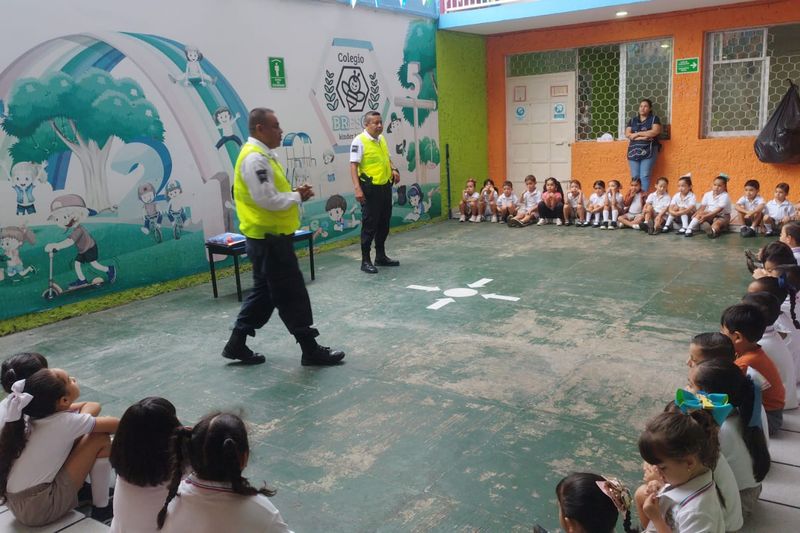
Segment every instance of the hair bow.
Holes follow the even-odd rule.
[[[15,382],[11,388],[12,392],[8,395],[6,409],[2,423],[14,422],[21,418],[23,409],[32,401],[33,397],[31,394],[23,392],[25,385],[25,380],[23,379]]]
[[[623,514],[630,509],[632,500],[630,491],[627,488],[619,479],[611,477],[604,477],[604,481],[596,481],[597,485],[604,494],[611,499],[618,512]]]
[[[679,388],[676,392],[675,404],[680,408],[681,412],[686,413],[690,410],[696,410],[701,409],[710,411],[718,425],[721,425],[732,411],[734,407],[728,401],[728,396],[725,394],[708,394],[702,391],[694,393]]]

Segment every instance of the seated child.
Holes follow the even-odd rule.
[[[480,210],[479,201],[480,197],[479,193],[475,190],[476,186],[476,180],[471,178],[466,181],[466,187],[462,192],[462,199],[459,205],[460,217],[459,222],[465,222],[469,216],[470,222],[480,222]]]
[[[71,412],[70,408],[81,393],[77,382],[63,370],[42,368],[26,379],[14,383],[7,407],[0,437],[0,496],[18,521],[27,526],[42,526],[56,521],[78,504],[78,492],[88,474],[92,481],[93,508],[92,516],[101,521],[111,519],[112,509],[108,502],[111,468],[107,458],[110,447],[109,434],[116,430],[118,419],[110,417],[95,417],[90,414]]]
[[[680,219],[681,223],[681,228],[677,234],[685,234],[689,226],[689,222],[690,218],[694,213],[697,207],[697,201],[692,189],[691,174],[687,174],[678,179],[678,185],[679,191],[673,196],[669,206],[667,219],[664,226],[660,231],[667,232],[673,228],[673,223],[675,219]]]
[[[613,230],[617,228],[617,221],[619,217],[619,213],[624,209],[624,201],[622,193],[620,192],[621,186],[619,180],[610,180],[608,184],[608,189],[604,197],[603,216],[603,221],[601,229],[608,229]]]
[[[215,533],[223,531],[238,532],[261,531],[272,533],[291,533],[278,510],[269,499],[276,492],[265,487],[256,490],[242,474],[247,465],[250,453],[247,431],[243,421],[238,416],[228,413],[213,413],[204,417],[192,428],[178,427],[173,447],[172,471],[168,496],[158,516],[157,523],[160,530],[165,533]],[[192,473],[182,480],[185,460],[190,464]]]
[[[559,509],[559,518],[562,529],[567,533],[578,532],[613,533],[620,514],[623,515],[623,528],[626,533],[632,532],[630,511],[631,497],[629,490],[617,478],[608,478],[592,473],[573,473],[562,479],[555,488]]]
[[[734,363],[745,373],[750,366],[762,375],[766,381],[763,387],[762,399],[765,408],[770,436],[774,435],[780,428],[782,424],[782,416],[785,400],[785,390],[777,368],[758,344],[766,328],[761,312],[756,306],[739,304],[727,308],[723,313],[721,319],[721,332],[732,340],[737,357]]]
[[[168,482],[170,478],[170,443],[176,429],[180,426],[174,405],[166,399],[155,397],[148,397],[129,407],[122,416],[111,447],[110,462],[117,474],[113,503],[114,515],[110,529],[112,533],[134,532],[139,533],[157,533],[157,516],[168,495]]]
[[[498,192],[494,184],[493,180],[490,178],[485,180],[480,195],[480,212],[484,218],[493,222],[497,222],[497,207],[496,203],[498,196]]]
[[[780,234],[780,228],[785,224],[791,221],[796,211],[794,206],[787,198],[789,191],[789,185],[784,182],[777,184],[774,195],[774,199],[767,202],[764,213],[763,220],[765,231],[765,237],[774,236]]]
[[[733,363],[735,359],[735,351],[732,341],[726,336],[719,332],[708,332],[698,334],[692,338],[689,348],[689,357],[686,362],[687,366],[692,367],[704,361],[714,359],[721,359]]]
[[[688,228],[684,234],[685,237],[692,237],[695,231],[700,230],[702,223],[707,223],[711,226],[707,233],[708,238],[717,238],[721,233],[727,229],[730,221],[731,205],[730,199],[727,190],[727,184],[729,177],[725,174],[719,174],[713,181],[712,190],[704,194],[700,207],[693,216]]]
[[[602,180],[596,180],[593,185],[594,192],[591,195],[586,207],[586,216],[584,226],[588,226],[592,219],[591,227],[595,228],[599,228],[601,224],[601,217],[605,202],[605,182]]]
[[[623,199],[624,210],[618,221],[621,226],[632,228],[638,228],[638,225],[643,222],[644,217],[643,214],[645,202],[648,194],[642,192],[641,187],[641,178],[632,178],[630,186]]]
[[[658,229],[663,229],[664,224],[671,201],[668,191],[668,179],[665,177],[660,177],[657,182],[656,190],[647,197],[645,208],[644,225],[640,224],[640,229],[647,230],[650,235],[654,235],[658,233]]]
[[[503,193],[499,195],[496,202],[498,222],[501,223],[507,222],[508,218],[516,216],[517,210],[518,197],[513,192],[513,186],[512,182],[507,180],[503,184]]]
[[[735,364],[721,360],[704,361],[689,371],[689,384],[694,391],[703,391],[710,394],[727,394],[728,401],[734,408],[721,424],[719,432],[720,450],[732,469],[739,490],[743,517],[746,519],[753,509],[761,492],[761,482],[770,469],[770,456],[761,425],[760,415],[759,394],[753,381],[742,373]]]
[[[575,221],[576,227],[582,227],[585,214],[585,198],[581,190],[581,182],[573,178],[569,183],[569,189],[564,204],[564,221],[565,225],[571,225]]]
[[[764,199],[759,193],[760,185],[757,180],[752,179],[745,182],[744,191],[744,195],[738,200],[734,206],[742,221],[742,226],[740,231],[741,237],[755,237],[758,233],[766,206]]]
[[[800,265],[800,222],[796,221],[792,221],[782,226],[779,241],[789,245],[796,260]]]
[[[723,533],[725,529],[725,517],[722,505],[712,473],[718,463],[719,451],[718,430],[711,414],[704,410],[693,410],[688,412],[664,412],[649,420],[638,442],[640,454],[645,461],[658,469],[665,484],[658,490],[656,484],[642,485],[636,492],[637,505],[640,506],[642,524],[648,531],[701,532]]]
[[[557,227],[563,224],[562,217],[564,208],[563,197],[563,192],[560,182],[553,177],[549,177],[545,182],[545,189],[541,196],[541,200],[538,205],[539,220],[537,225],[544,225],[554,220]]]
[[[761,312],[766,325],[764,333],[758,343],[777,368],[785,389],[785,395],[784,410],[790,410],[798,408],[798,398],[795,362],[786,341],[778,332],[774,326],[781,313],[781,305],[777,298],[768,292],[756,292],[747,294],[742,298],[742,303],[752,305],[758,308]]]
[[[526,190],[523,194],[518,207],[517,215],[510,219],[508,222],[509,227],[519,227],[526,226],[534,222],[538,213],[538,205],[541,199],[540,193],[536,189],[536,177],[532,175],[528,175],[525,179]]]

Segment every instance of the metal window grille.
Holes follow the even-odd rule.
[[[574,49],[527,53],[510,56],[507,61],[507,77],[527,76],[572,71],[576,72],[576,140],[595,140],[605,133],[622,135],[629,117],[638,111],[639,100],[644,97],[653,100],[655,110],[661,119],[665,132],[668,132],[671,100],[672,39],[657,40],[597,46]]]
[[[775,27],[737,30],[713,33],[708,36],[707,49],[704,130],[707,137],[757,135],[763,127],[787,89],[786,79],[800,80],[800,45],[795,37],[800,31],[800,24]]]

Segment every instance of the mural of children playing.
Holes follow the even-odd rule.
[[[105,266],[98,261],[99,253],[97,244],[89,232],[81,223],[93,213],[86,205],[82,197],[75,194],[68,194],[57,197],[51,204],[51,212],[49,219],[64,230],[72,232],[62,241],[47,244],[44,249],[45,253],[52,255],[56,252],[75,245],[78,253],[74,261],[74,268],[77,279],[69,284],[69,289],[75,289],[90,285],[83,272],[82,265],[88,264],[97,271],[106,274],[108,283],[113,283],[116,279],[116,269],[113,265]]]
[[[160,226],[163,218],[162,213],[158,210],[158,206],[154,199],[156,195],[154,186],[151,183],[147,182],[138,187],[138,196],[143,205],[144,214],[143,219],[143,226],[141,230],[146,236],[152,231],[160,233]],[[160,242],[160,239],[155,239]]]
[[[427,200],[424,199],[424,194],[422,188],[418,183],[413,183],[408,190],[408,201],[413,210],[405,216],[404,221],[409,222],[415,222],[421,220],[425,220],[430,218],[429,212],[432,204],[432,196],[439,190],[437,186],[429,191]]]
[[[35,200],[33,193],[34,188],[37,186],[36,182],[42,183],[47,179],[46,168],[46,163],[38,164],[30,162],[21,162],[14,165],[10,173],[9,179],[16,194],[16,202],[17,204],[16,213],[19,217],[36,213]]]
[[[344,216],[347,211],[347,203],[344,197],[334,193],[326,202],[325,208],[334,224],[333,229],[340,232],[360,225],[361,221],[357,219],[354,212],[358,205],[353,206],[349,213],[352,217],[351,220],[345,220]]]
[[[208,84],[216,84],[216,78],[209,76],[204,72],[200,63],[203,59],[203,55],[197,47],[192,45],[187,45],[184,50],[187,62],[184,73],[181,77],[176,77],[171,74],[168,75],[170,80],[174,83],[181,83],[187,87],[193,82],[198,81],[201,86],[205,86]]]
[[[182,228],[188,217],[187,213],[187,209],[183,202],[182,195],[182,188],[179,180],[171,180],[166,187],[166,194],[169,200],[167,212],[168,218],[173,225],[173,233],[175,238],[179,239],[181,234]]]
[[[32,266],[25,267],[21,259],[19,250],[24,243],[35,244],[35,238],[33,232],[25,226],[19,227],[10,226],[0,229],[0,253],[7,264],[4,269],[0,270],[0,281],[2,281],[4,274],[12,281],[19,281],[32,272],[35,273],[36,269]]]
[[[214,119],[218,129],[220,129],[221,137],[217,142],[215,146],[218,149],[228,142],[234,142],[237,146],[242,147],[242,140],[234,133],[234,126],[236,121],[240,118],[239,112],[232,116],[230,110],[224,106],[217,109],[214,114]]]

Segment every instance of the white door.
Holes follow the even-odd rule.
[[[538,190],[550,175],[565,183],[571,178],[571,146],[575,138],[575,72],[553,74],[507,78],[507,178],[514,183],[514,190],[520,196],[524,190],[524,177],[529,174],[537,176]]]

